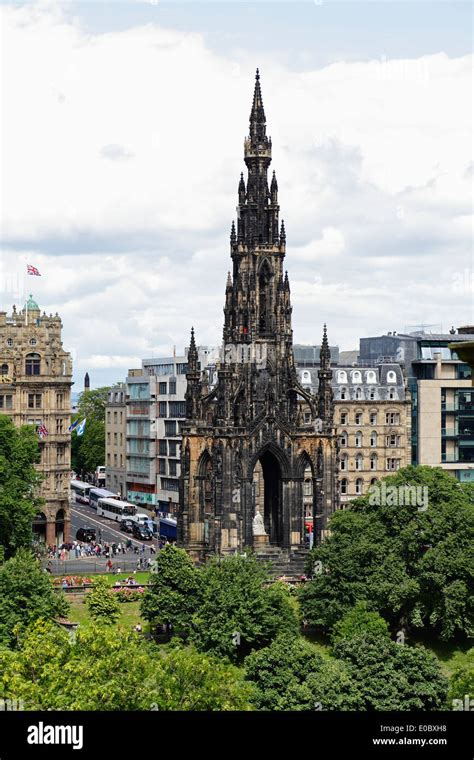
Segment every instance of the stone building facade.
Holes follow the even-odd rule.
[[[72,383],[72,362],[70,354],[64,350],[62,342],[62,322],[58,315],[42,313],[31,295],[21,312],[14,307],[10,316],[4,311],[0,312],[0,413],[10,416],[16,426],[29,424],[36,427],[43,426],[47,432],[39,441],[40,461],[37,467],[44,477],[38,493],[44,501],[44,505],[33,526],[38,540],[49,545],[59,544],[70,539],[69,483],[71,468],[71,437],[69,432],[71,403],[70,394]]]
[[[290,286],[284,267],[286,237],[284,224],[279,222],[278,188],[275,172],[269,185],[267,176],[271,159],[272,145],[267,133],[259,76],[257,71],[248,138],[244,142],[244,158],[248,173],[246,182],[242,173],[238,187],[237,225],[232,223],[230,241],[232,272],[228,276],[225,294],[223,348],[216,372],[216,383],[211,382],[209,373],[201,371],[193,330],[188,355],[186,419],[182,427],[181,482],[178,540],[196,560],[202,560],[211,554],[225,554],[252,548],[263,554],[271,552],[295,567],[305,548],[303,489],[305,470],[310,470],[313,499],[313,516],[317,541],[325,535],[328,517],[337,505],[337,445],[333,427],[333,398],[328,340],[325,331],[321,352],[318,394],[305,390],[298,381],[293,353]],[[263,491],[259,510],[253,473],[260,468]],[[310,413],[307,422],[298,417],[298,398],[306,399]]]
[[[401,366],[395,363],[381,363],[373,366],[338,366],[334,368],[332,384],[334,396],[335,412],[334,420],[339,440],[339,485],[341,506],[358,496],[365,494],[376,481],[411,463],[411,400],[406,388],[406,382]],[[317,388],[316,370],[298,368],[299,380],[303,386],[312,389]],[[303,415],[308,414],[308,409],[302,408]]]
[[[109,490],[120,495],[121,499],[126,499],[126,387],[125,383],[119,383],[110,390],[107,396],[105,425],[106,433],[106,478],[105,487]]]

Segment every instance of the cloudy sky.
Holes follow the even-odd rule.
[[[36,3],[1,3],[2,53],[0,302],[3,310],[21,302],[27,289],[47,312],[59,312],[63,318],[65,346],[74,353],[77,391],[87,369],[95,386],[119,380],[144,357],[166,355],[187,345],[191,323],[201,344],[217,344],[221,341],[226,274],[229,267],[229,231],[235,209],[256,66],[260,68],[268,131],[273,141],[273,163],[279,183],[279,198],[287,232],[287,264],[292,290],[295,343],[318,343],[325,320],[331,342],[342,350],[356,348],[360,337],[422,324],[449,327],[473,322],[472,181],[472,5],[467,2],[255,2],[62,2],[50,0]],[[39,267],[42,278],[23,277],[27,262]]]

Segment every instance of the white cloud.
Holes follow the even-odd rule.
[[[243,50],[226,58],[208,50],[201,35],[149,25],[106,34],[90,35],[63,13],[56,2],[36,6],[2,6],[4,80],[2,126],[3,197],[1,212],[5,248],[0,271],[3,309],[31,286],[42,307],[63,314],[66,346],[74,348],[80,370],[92,365],[102,379],[129,367],[131,358],[184,347],[193,321],[200,342],[220,342],[226,272],[230,267],[228,234],[235,207],[253,84],[248,55]],[[471,57],[451,59],[443,53],[413,60],[339,61],[319,70],[294,73],[268,54],[260,60],[263,93],[288,240],[287,264],[292,288],[295,341],[318,341],[321,323],[327,320],[331,339],[343,348],[356,347],[359,336],[422,322],[443,322],[445,327],[472,321],[472,288],[451,284],[472,281],[462,273],[472,270],[472,236]],[[27,260],[45,273],[40,281],[23,284],[22,268]]]

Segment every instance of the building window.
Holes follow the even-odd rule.
[[[177,455],[177,449],[178,443],[175,441],[169,441],[169,456],[172,457],[176,457]],[[166,452],[166,441],[162,441],[165,445],[165,454]]]
[[[30,347],[31,346],[35,346],[37,345],[37,341],[36,338],[31,338],[29,342]]]
[[[169,420],[165,421],[165,435],[168,436],[175,436],[177,435],[177,431],[176,422],[174,421],[167,421]]]
[[[41,408],[42,404],[42,395],[40,394],[28,394],[28,408],[31,409],[37,408]]]
[[[372,431],[370,435],[370,446],[372,447],[376,447],[377,445],[377,435],[376,431]]]
[[[362,382],[361,373],[359,370],[356,370],[352,372],[352,381],[355,385],[355,383],[360,383]]]
[[[348,489],[348,482],[346,478],[343,478],[340,483],[340,488],[342,496],[343,495],[347,495]]]
[[[347,464],[347,455],[345,454],[341,456],[340,461],[340,469],[341,471],[345,471],[348,469]]]
[[[363,491],[363,480],[360,478],[356,479],[355,488],[356,495],[362,495]]]
[[[162,439],[163,440],[159,440],[158,445],[159,443],[159,455],[162,456],[167,456],[167,441]],[[171,441],[170,444],[171,446]]]
[[[377,468],[377,455],[373,453],[370,457],[370,469],[372,470],[376,470]]]
[[[185,418],[186,414],[186,406],[185,401],[169,401],[169,416],[177,418]]]
[[[376,396],[376,393],[374,389],[370,389],[369,392],[369,400],[375,400]]]
[[[169,460],[169,475],[172,476],[177,476],[178,472],[177,473],[178,461],[176,460]]]
[[[40,375],[41,363],[41,359],[39,354],[31,353],[27,355],[25,361],[25,373],[27,376]]]
[[[373,478],[370,480],[370,484],[371,486],[375,486],[378,481],[377,478]]]
[[[343,387],[342,387],[340,391],[340,399],[342,400],[346,400],[347,396],[347,389]]]
[[[348,444],[348,439],[347,432],[345,431],[343,431],[340,436],[340,446],[342,447],[346,447]]]
[[[386,415],[386,424],[389,425],[396,425],[400,424],[400,417],[399,413],[393,412],[387,412]]]
[[[355,399],[357,400],[361,400],[363,397],[362,389],[361,388],[357,388],[355,394]]]
[[[363,432],[359,431],[355,434],[355,446],[358,448],[362,447],[362,433]]]
[[[107,443],[110,444],[111,436],[110,432],[107,432]]]
[[[8,347],[12,347],[13,345],[13,340],[12,338],[8,338],[6,342],[6,343]]]
[[[117,411],[114,411],[114,424],[117,424],[118,419],[118,415]]]
[[[0,409],[7,409],[11,410],[13,407],[13,396],[11,395],[0,395]]]
[[[397,393],[395,388],[389,388],[388,393],[388,398],[391,400],[393,400],[397,398]]]
[[[64,422],[63,418],[57,418],[56,421],[56,434],[62,434],[64,431]]]
[[[387,382],[390,383],[396,383],[396,374],[393,370],[389,370],[387,374]]]
[[[170,381],[169,384],[169,394],[172,395],[176,395],[177,390],[177,386],[176,381]]]
[[[387,436],[386,437],[386,443],[387,447],[398,447],[400,444],[400,436],[399,436],[395,434],[391,434]]]
[[[165,401],[160,401],[158,405],[158,416],[161,418],[165,418],[167,415],[167,402]]]
[[[158,462],[158,471],[160,475],[166,475],[166,459],[159,459]]]
[[[162,395],[166,395],[167,391],[167,383],[165,382],[159,382],[159,394]]]
[[[360,454],[356,456],[355,463],[355,469],[359,471],[363,470],[363,458],[361,454]]]
[[[178,374],[183,375],[187,373],[188,369],[188,367],[187,363],[182,363],[184,364],[177,364],[176,367],[176,374]]]
[[[362,425],[363,417],[363,413],[361,412],[357,412],[355,415],[355,424],[358,425]]]
[[[389,471],[394,471],[399,469],[400,467],[400,460],[398,459],[392,458],[388,458],[387,460],[387,464],[386,469]]]
[[[109,411],[107,411],[107,422],[110,423],[111,421],[111,412]]]
[[[348,413],[346,412],[341,412],[340,417],[340,422],[342,425],[346,425],[347,423]]]
[[[8,364],[5,363],[1,365],[0,370],[0,375],[3,376],[7,376],[8,374],[9,368]]]
[[[368,371],[366,375],[366,381],[369,385],[370,384],[376,383],[376,376],[374,371]]]
[[[64,400],[63,393],[57,393],[56,396],[56,405],[57,409],[63,409],[63,404]]]
[[[347,373],[344,371],[341,370],[337,372],[337,382],[340,383],[347,383]]]
[[[377,425],[377,412],[371,412],[370,415],[370,424],[373,426]]]

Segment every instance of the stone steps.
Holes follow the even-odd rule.
[[[268,546],[267,547],[256,550],[255,555],[259,561],[271,563],[271,575],[276,576],[284,575],[291,577],[296,577],[304,574],[308,553],[308,549],[299,549],[292,551],[279,548],[281,547]]]

